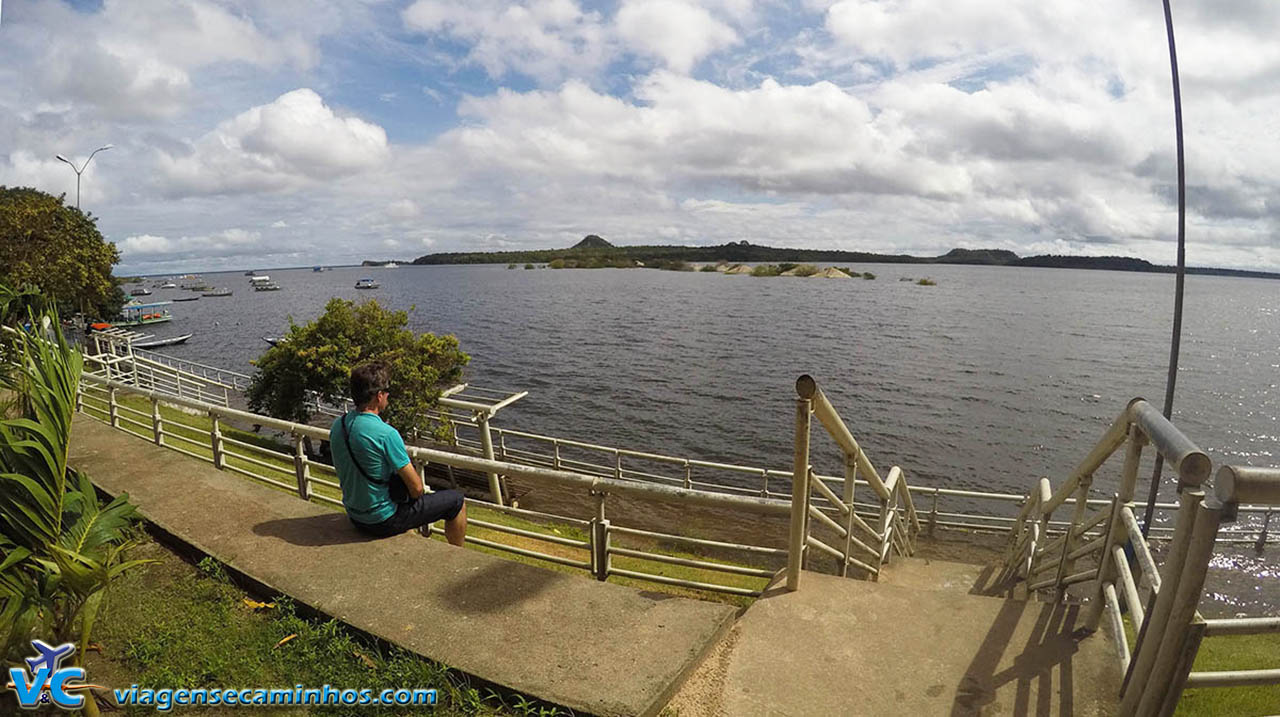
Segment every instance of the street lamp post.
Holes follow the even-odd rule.
[[[99,152],[111,149],[115,146],[112,144],[107,144],[93,151],[85,161],[81,167],[77,168],[75,164],[61,154],[56,155],[56,159],[64,162],[71,166],[77,177],[77,195],[76,208],[80,209],[80,192],[81,176],[94,156]]]

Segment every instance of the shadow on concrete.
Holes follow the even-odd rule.
[[[984,706],[994,701],[998,690],[1009,683],[1016,682],[1013,715],[1032,715],[1048,717],[1055,711],[1060,715],[1072,715],[1074,691],[1072,661],[1078,650],[1076,623],[1079,605],[1025,603],[1021,601],[1006,600],[958,687],[951,712],[952,717],[981,714]],[[1035,622],[1021,651],[1012,656],[1012,665],[996,673],[1012,641],[1026,609],[1038,610]]]
[[[475,571],[464,580],[452,583],[446,590],[439,594],[439,599],[458,612],[469,614],[486,614],[502,612],[537,595],[553,583],[569,579],[580,580],[580,577],[569,577],[553,571],[504,561]],[[573,606],[564,606],[567,610]]]
[[[365,542],[375,539],[358,532],[344,513],[335,512],[323,515],[268,520],[254,525],[252,529],[255,535],[279,538],[294,545],[315,547]]]

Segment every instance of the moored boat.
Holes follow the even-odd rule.
[[[135,348],[139,348],[148,349],[181,344],[193,337],[194,333],[189,333],[178,336],[158,339],[150,339],[142,341],[134,341],[131,345]]]
[[[148,296],[152,294],[151,290],[145,287],[140,287],[134,289],[130,291],[130,296]]]
[[[193,296],[177,297],[171,301],[180,302],[197,301],[201,297],[198,295],[191,295]]]
[[[233,294],[232,290],[224,288],[220,288],[202,292],[201,296],[208,297],[223,297],[230,296]]]
[[[141,303],[127,304],[121,309],[121,316],[119,320],[110,322],[111,327],[122,327],[146,325],[171,321],[172,317],[168,310],[163,308],[171,302],[166,301],[143,304]]]
[[[376,289],[380,287],[380,284],[372,278],[361,278],[356,282],[355,287],[357,289]]]
[[[278,284],[272,281],[266,282],[255,282],[253,285],[254,290],[259,292],[264,291],[278,291],[282,288]]]

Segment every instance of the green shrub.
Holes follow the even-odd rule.
[[[516,268],[516,264],[514,263],[509,263],[507,266],[508,271]]]
[[[796,268],[799,265],[795,263],[789,263],[785,262],[777,265],[779,273],[784,273]]]
[[[930,279],[926,278],[922,278],[915,283],[921,286],[936,286],[936,282]]]
[[[549,261],[548,267],[552,269],[561,269],[566,268],[566,261],[562,258],[557,258]]]
[[[698,271],[705,272],[709,272],[713,273],[717,272],[717,265],[711,264],[706,264],[701,267]]]
[[[800,277],[808,277],[816,274],[821,270],[815,265],[807,264],[796,267],[794,275]]]
[[[535,265],[531,263],[527,263],[523,266],[525,270],[530,270],[535,269]]]
[[[876,279],[876,275],[870,272],[864,272],[861,277],[867,280],[872,280]]]
[[[779,266],[770,264],[763,264],[753,268],[751,272],[751,276],[766,277],[778,276],[781,272]]]

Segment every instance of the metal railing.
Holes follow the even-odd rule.
[[[471,500],[487,509],[536,522],[547,521],[585,531],[585,539],[471,518],[468,524],[496,533],[557,546],[553,553],[488,538],[468,536],[468,543],[585,571],[602,581],[614,576],[743,596],[758,596],[778,571],[759,564],[779,564],[789,557],[786,550],[769,546],[715,541],[615,524],[606,513],[609,496],[654,503],[720,508],[750,515],[784,517],[791,507],[780,501],[595,476],[409,445],[408,452],[415,463],[439,463],[461,469],[500,474],[589,494],[594,502],[594,516],[589,520]],[[139,386],[85,372],[77,399],[77,410],[135,436],[277,488],[293,492],[303,499],[341,507],[340,488],[334,468],[307,455],[303,439],[328,440],[327,429],[276,419]],[[233,437],[224,429],[231,423],[255,424],[291,437],[287,452],[265,441],[257,442]],[[741,563],[728,563],[641,548],[642,544],[656,542],[741,555]],[[708,576],[700,581],[663,574],[662,566],[693,568]],[[208,418],[207,426],[184,422],[182,418]],[[171,406],[184,409],[166,416],[160,407]],[[614,566],[614,557],[627,558],[629,567]],[[743,577],[758,580],[760,587],[744,586]]]
[[[1208,457],[1144,399],[1132,399],[1086,457],[1055,492],[1048,478],[1042,478],[1027,497],[1011,529],[1008,554],[999,582],[1007,585],[1022,579],[1030,591],[1052,588],[1060,599],[1068,586],[1096,579],[1112,568],[1111,552],[1122,535],[1122,508],[1127,506],[1131,509],[1143,447],[1150,441],[1178,477],[1180,486],[1198,486],[1208,478],[1211,467]],[[1101,501],[1099,509],[1091,515],[1089,493],[1095,472],[1127,442],[1119,490],[1110,501]],[[1051,540],[1049,530],[1053,512],[1071,501],[1071,518],[1063,531]],[[1093,562],[1093,567],[1077,571],[1076,566],[1083,561]]]
[[[521,394],[472,387],[467,389],[488,400],[477,404],[466,395],[445,395],[435,417],[450,422],[454,446],[482,457],[611,478],[778,500],[790,500],[793,471],[659,454],[493,426],[492,413],[493,401]],[[251,378],[245,374],[134,348],[135,362],[127,356],[86,355],[87,369],[96,375],[114,379],[173,396],[229,406]],[[1005,533],[1022,520],[1017,507],[1027,508],[1026,495],[913,485],[905,486],[905,496],[921,502],[920,525],[931,535],[939,528]],[[1218,532],[1218,543],[1263,546],[1280,541],[1280,536],[1268,530],[1272,506],[1240,506],[1238,513],[1254,518]],[[880,517],[881,506],[879,500],[854,501],[854,511],[861,520],[874,524]],[[1041,523],[1039,539],[1043,542],[1063,534],[1072,521],[1051,517]],[[811,504],[831,518],[847,514],[821,492],[812,497]],[[323,415],[339,415],[350,409],[349,402],[337,405],[326,404],[313,395],[312,410]],[[838,495],[846,494],[845,477],[814,474],[815,478]],[[1167,539],[1173,536],[1173,524],[1148,525],[1148,536]],[[498,475],[489,474],[490,498],[495,502],[504,502]],[[1093,497],[1085,502],[1089,509],[1108,509],[1112,501]],[[1154,506],[1165,514],[1175,514],[1179,504],[1159,502]],[[872,488],[866,477],[855,477],[854,486]],[[1075,507],[1075,497],[1068,497],[1062,505]],[[1097,528],[1088,531],[1089,538],[1097,538]],[[1146,503],[1134,503],[1134,510],[1142,510]]]
[[[915,539],[920,531],[920,523],[902,470],[894,465],[884,480],[850,432],[843,420],[812,377],[803,374],[796,382],[797,391],[792,489],[792,498],[787,585],[788,590],[798,589],[803,559],[810,548],[837,559],[839,573],[846,577],[850,566],[860,569],[872,579],[877,579],[884,564],[888,562],[893,552],[906,556],[914,552]],[[811,468],[810,415],[815,415],[842,451],[845,472],[840,496]],[[874,526],[857,514],[854,491],[860,473],[872,492],[872,499],[879,508]],[[843,546],[835,547],[812,535],[811,519],[833,532]],[[834,515],[829,515],[813,503],[815,492],[833,508]]]

